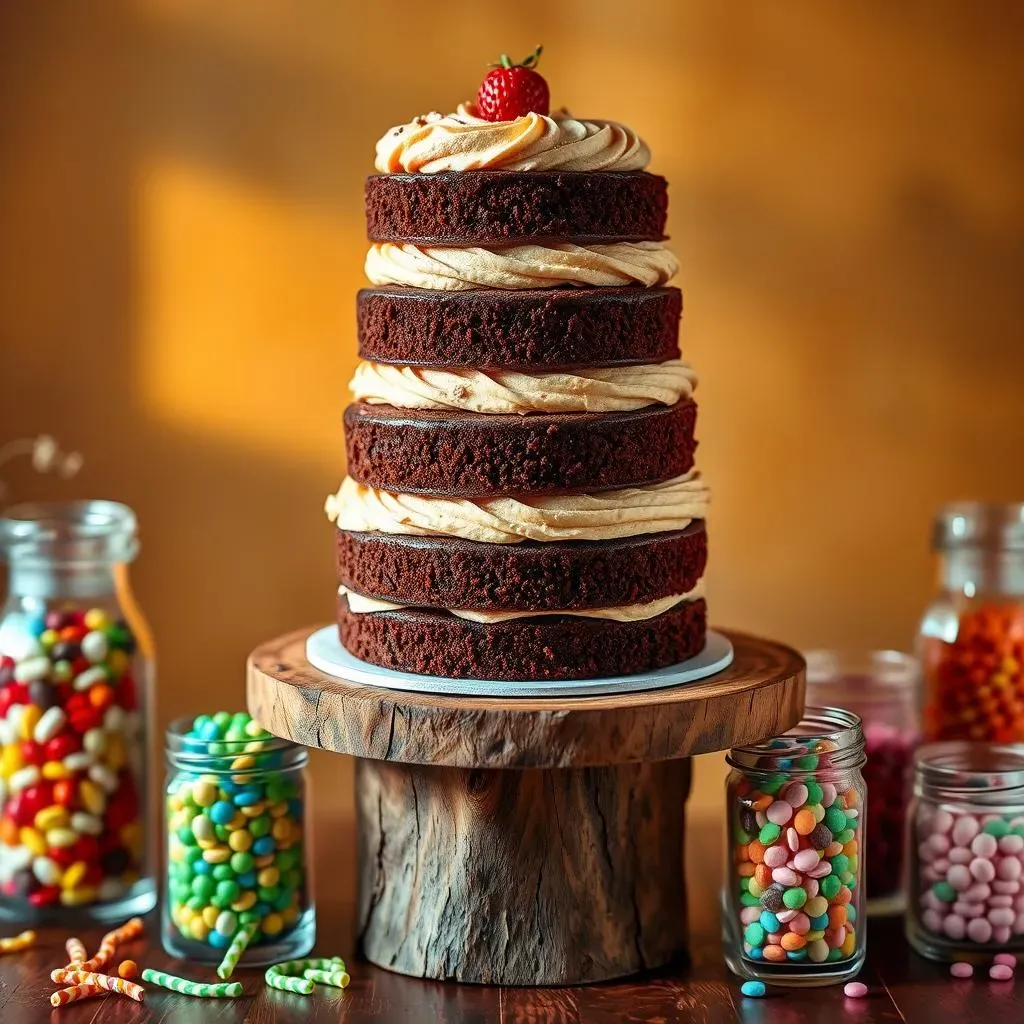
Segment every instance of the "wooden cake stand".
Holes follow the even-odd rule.
[[[804,661],[794,650],[773,642],[731,632],[736,657],[729,668],[705,680],[673,688],[598,697],[495,698],[430,695],[357,685],[319,672],[304,657],[308,628],[263,644],[249,657],[248,709],[270,732],[298,743],[356,756],[360,939],[365,956],[379,966],[418,977],[507,985],[572,985],[619,977],[665,964],[685,950],[684,809],[690,786],[691,756],[765,738],[795,725],[803,711]]]

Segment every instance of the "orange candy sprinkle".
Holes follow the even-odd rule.
[[[737,872],[740,877],[752,877],[755,872],[755,865],[748,861],[746,861],[738,865]]]
[[[813,813],[807,809],[803,809],[796,814],[793,821],[793,826],[799,835],[805,836],[810,834],[816,826],[817,822]]]
[[[752,809],[756,811],[765,811],[774,801],[772,796],[766,794],[762,794],[753,801],[751,805]]]
[[[755,866],[754,878],[763,890],[768,888],[772,881],[772,875],[771,870],[765,863],[761,863]]]
[[[781,943],[782,948],[787,951],[796,951],[803,948],[806,944],[806,940],[804,936],[791,932],[787,932],[782,936]]]
[[[761,864],[764,859],[765,847],[761,844],[759,840],[754,840],[747,846],[747,858],[755,864]]]
[[[118,973],[121,978],[128,979],[132,979],[138,976],[139,970],[137,963],[130,959],[126,959],[119,964],[118,969]]]
[[[845,905],[839,903],[829,908],[828,915],[830,928],[835,929],[845,925],[848,917]]]
[[[90,704],[95,708],[99,710],[104,710],[112,704],[115,696],[114,690],[109,684],[103,683],[97,683],[88,689],[88,696]]]
[[[764,959],[775,962],[785,961],[787,959],[786,955],[786,951],[782,946],[773,944],[763,947],[763,955]]]

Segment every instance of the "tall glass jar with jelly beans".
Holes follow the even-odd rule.
[[[965,502],[946,506],[936,519],[932,543],[939,557],[939,589],[922,618],[919,643],[924,673],[924,738],[928,741],[960,740],[999,743],[1024,743],[1024,503],[992,504]]]
[[[779,985],[808,986],[842,983],[856,975],[864,962],[865,950],[863,871],[866,788],[862,774],[865,757],[861,721],[856,715],[840,709],[808,707],[800,724],[785,735],[751,746],[732,749],[727,759],[732,768],[727,781],[728,854],[723,892],[723,936],[725,959],[733,973]]]
[[[163,946],[173,957],[217,963],[238,935],[244,932],[242,965],[261,965],[305,956],[315,942],[315,912],[307,861],[309,852],[308,807],[305,773],[307,749],[269,734],[245,713],[220,713],[172,722],[166,734],[167,783],[166,788],[167,887],[163,908]]]
[[[153,653],[150,635],[129,587],[128,567],[139,551],[135,516],[126,506],[107,501],[15,505],[0,516],[0,551],[7,565],[7,597],[0,620],[0,917],[22,921],[118,920],[150,910],[156,901],[155,844],[147,827],[147,741],[153,694]]]
[[[908,940],[920,953],[933,959],[989,961],[995,952],[1024,952],[1024,747],[953,741],[926,745],[918,750],[915,762],[915,783],[908,824],[908,905],[905,919]]]

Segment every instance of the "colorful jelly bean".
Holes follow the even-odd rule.
[[[54,905],[72,907],[116,900],[128,894],[143,870],[144,832],[141,801],[144,784],[144,742],[134,674],[135,640],[127,624],[100,608],[63,604],[42,614],[10,613],[0,626],[0,900],[23,901],[35,909]]]
[[[293,768],[281,768],[280,743],[244,713],[197,716],[179,742],[198,762],[187,763],[169,782],[166,799],[168,850],[167,918],[180,938],[207,948],[213,960],[222,962],[222,977],[228,977],[247,947],[278,940],[296,927],[307,907],[304,834],[303,830],[304,796],[300,774]]]

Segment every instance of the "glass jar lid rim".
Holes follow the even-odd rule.
[[[1024,552],[1024,502],[1003,502],[959,501],[947,504],[939,512],[934,520],[932,543],[935,550],[946,550],[989,547]]]
[[[227,757],[241,756],[248,752],[247,745],[257,743],[261,744],[260,753],[288,752],[298,755],[308,755],[307,747],[273,734],[261,737],[247,737],[238,740],[216,739],[206,740],[188,735],[196,716],[188,715],[176,718],[165,728],[165,747],[168,754],[185,763],[203,764],[212,758],[219,761]],[[210,749],[215,743],[221,752],[215,754]]]
[[[1024,787],[1024,747],[1017,745],[962,741],[946,741],[926,744],[917,749],[914,759],[914,766],[918,776],[935,785],[948,789],[962,788],[976,791],[980,780],[985,780],[987,790]],[[991,780],[992,775],[1001,776],[1003,784],[998,786]]]
[[[10,506],[0,511],[0,543],[8,546],[13,543],[68,539],[81,539],[98,538],[116,534],[134,535],[137,528],[136,516],[129,506],[105,498],[75,501],[29,502]]]
[[[771,746],[783,739],[798,741],[827,740],[835,743],[839,750],[863,745],[862,720],[858,715],[843,708],[806,706],[800,721],[795,726],[776,737],[763,740],[757,743],[732,747],[732,754],[743,754],[751,756],[778,753],[778,747]]]

